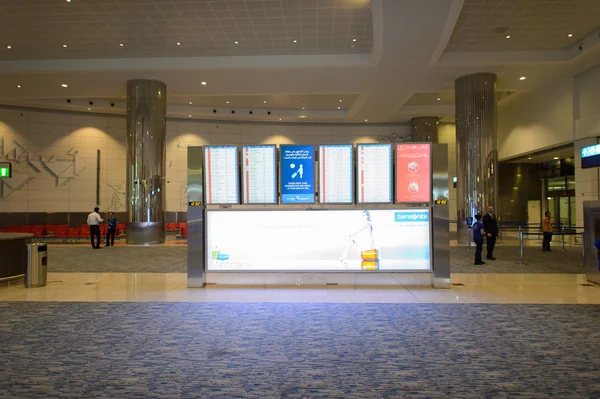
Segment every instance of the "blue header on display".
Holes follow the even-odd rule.
[[[589,168],[596,167],[600,166],[600,144],[584,147],[581,150],[581,168]]]
[[[287,204],[294,203],[298,204],[315,202],[315,191],[314,182],[315,178],[314,163],[314,146],[295,146],[285,145],[280,147],[281,161],[281,183],[282,203]]]
[[[600,143],[596,145],[589,146],[581,148],[581,157],[584,158],[600,155]]]

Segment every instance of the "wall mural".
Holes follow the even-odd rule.
[[[4,138],[0,136],[0,161],[7,161],[12,163],[13,169],[13,173],[12,178],[0,180],[0,199],[8,198],[12,192],[19,190],[26,186],[30,181],[43,174],[47,174],[55,178],[55,183],[56,187],[63,187],[68,185],[85,167],[85,162],[78,158],[78,151],[74,149],[69,149],[65,155],[40,156],[35,154],[17,140],[13,139],[6,143]]]
[[[125,211],[125,204],[124,206],[125,198],[125,193],[126,195],[125,188],[126,182],[123,182],[119,184],[108,184],[108,186],[112,191],[110,203],[108,210],[113,211]]]

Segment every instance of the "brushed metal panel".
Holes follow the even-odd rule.
[[[205,287],[206,283],[206,269],[204,256],[205,252],[205,211],[203,202],[203,147],[188,147],[188,202],[199,202],[201,206],[188,206],[187,216],[188,234],[188,242],[187,277],[188,287]]]
[[[128,223],[127,228],[126,243],[129,245],[137,245],[160,244],[165,242],[165,224],[162,222],[135,222],[131,223]]]
[[[584,234],[582,243],[583,247],[584,267],[587,280],[600,284],[600,271],[598,267],[596,252],[594,248],[594,242],[597,237],[600,237],[600,201],[583,201],[584,213]]]
[[[431,212],[431,226],[432,266],[433,270],[432,279],[432,284],[434,288],[450,288],[451,265],[450,260],[449,235],[449,204],[434,205],[436,200],[448,200],[449,196],[448,179],[448,148],[447,144],[432,144],[432,197],[434,202]]]

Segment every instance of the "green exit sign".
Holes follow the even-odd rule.
[[[11,164],[8,162],[0,162],[0,178],[10,178],[12,175]]]

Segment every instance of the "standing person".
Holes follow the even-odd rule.
[[[473,239],[476,245],[476,248],[474,265],[482,265],[486,263],[482,261],[483,236],[485,233],[483,224],[481,221],[481,214],[475,215],[476,222],[473,224],[472,229],[473,235]]]
[[[550,246],[551,240],[552,242],[553,229],[552,224],[551,213],[548,211],[545,212],[545,217],[543,221],[543,252],[547,252],[551,251]]]
[[[483,218],[483,224],[487,237],[487,254],[486,258],[489,260],[497,260],[493,255],[493,253],[496,241],[496,237],[498,236],[498,227],[496,219],[494,214],[494,210],[492,206],[488,206],[487,213]]]
[[[101,249],[100,245],[101,237],[100,229],[99,224],[103,222],[103,220],[100,216],[98,212],[99,212],[99,207],[95,207],[93,212],[89,214],[87,219],[87,223],[90,227],[90,234],[92,247],[95,249]],[[94,243],[94,236],[97,240],[96,246]]]
[[[108,225],[106,233],[106,246],[114,246],[114,242],[117,224],[117,218],[115,217],[113,212],[109,212],[109,216],[107,220]]]

